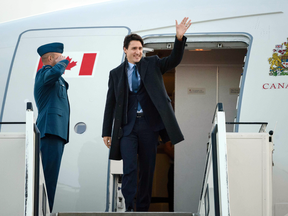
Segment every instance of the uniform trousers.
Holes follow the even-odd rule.
[[[45,135],[45,137],[41,138],[41,143],[40,147],[42,159],[42,162],[47,192],[50,210],[51,213],[52,211],[58,178],[60,167],[62,157],[64,148],[65,140],[55,135],[51,135],[47,134],[49,135]]]
[[[130,134],[121,138],[120,143],[120,148],[123,161],[122,193],[125,199],[126,210],[134,209],[134,199],[137,192],[136,206],[136,211],[148,211],[150,205],[151,199],[152,187],[155,165],[157,150],[158,141],[158,137],[159,133],[152,130],[146,121],[144,116],[140,117],[141,118],[136,118],[135,124]],[[137,154],[138,154],[139,175],[138,192],[137,191]],[[125,131],[125,125],[123,129]]]

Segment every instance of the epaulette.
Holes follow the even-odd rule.
[[[53,67],[49,65],[46,65],[46,67],[45,65],[43,69],[48,69]]]

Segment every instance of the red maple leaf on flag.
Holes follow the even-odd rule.
[[[77,64],[77,60],[76,62],[74,61],[71,62],[72,58],[68,58],[70,57],[68,55],[66,59],[69,61],[68,67],[67,65],[66,70],[71,70],[71,68],[75,67]]]

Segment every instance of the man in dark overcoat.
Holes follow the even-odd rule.
[[[174,144],[184,140],[171,105],[171,101],[165,89],[162,74],[176,67],[181,61],[184,51],[186,39],[184,35],[191,24],[191,20],[185,17],[179,25],[176,20],[176,36],[173,50],[169,56],[161,59],[157,56],[145,57],[142,58],[143,40],[138,34],[131,34],[125,37],[123,49],[126,55],[125,61],[116,68],[110,71],[105,111],[104,116],[102,136],[105,144],[110,150],[110,159],[117,160],[123,159],[122,193],[123,193],[125,200],[126,211],[133,211],[134,207],[134,198],[137,193],[136,211],[148,211],[150,205],[154,170],[157,150],[158,138],[159,134],[165,142],[169,140]],[[138,157],[139,175],[138,193],[137,190],[137,159]]]
[[[48,198],[50,210],[52,213],[55,194],[60,167],[64,146],[69,140],[69,124],[70,108],[67,93],[68,87],[68,83],[63,79],[62,75],[69,63],[62,54],[65,46],[61,43],[51,43],[40,46],[37,50],[38,54],[40,55],[44,66],[37,71],[34,88],[34,96],[38,111],[37,124],[41,134],[41,143],[40,147],[44,174]]]

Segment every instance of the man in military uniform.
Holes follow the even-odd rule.
[[[54,200],[58,177],[64,146],[69,140],[69,124],[70,108],[67,95],[68,83],[61,77],[69,63],[62,54],[64,47],[62,43],[51,43],[40,46],[37,50],[38,54],[40,55],[44,66],[37,72],[35,80],[34,91],[34,96],[38,110],[38,117],[36,122],[41,134],[41,143],[40,148],[42,156],[42,161],[50,210],[52,212]]]

